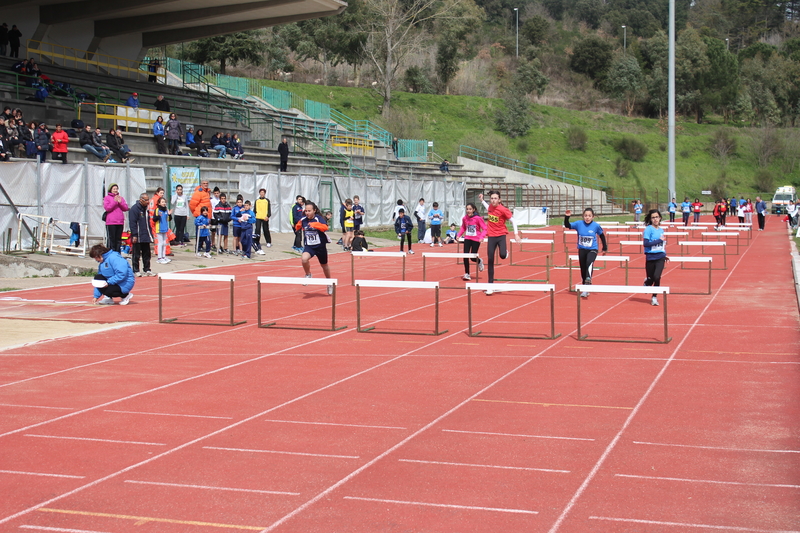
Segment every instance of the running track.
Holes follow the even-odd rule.
[[[29,300],[54,300],[60,303],[0,301],[0,316],[88,321],[131,321],[131,325],[107,332],[13,348],[0,353],[0,531],[141,532],[273,531],[278,532],[571,532],[800,531],[800,334],[785,232],[771,219],[770,226],[714,275],[712,296],[669,296],[670,344],[584,343],[575,339],[575,295],[567,292],[567,271],[555,269],[557,340],[471,338],[466,335],[466,296],[464,290],[441,290],[442,327],[450,331],[440,336],[362,334],[355,331],[355,290],[349,286],[350,259],[339,253],[331,259],[334,276],[340,279],[336,321],[349,327],[336,333],[255,328],[255,276],[300,276],[298,259],[203,271],[237,274],[236,318],[249,320],[237,328],[157,324],[156,280],[139,279],[131,306],[106,308],[85,306],[89,288],[76,286],[5,293]],[[614,338],[660,338],[662,310],[640,296],[594,294],[581,305],[589,335]],[[485,331],[549,332],[549,303],[544,296],[510,293],[475,297],[477,319]],[[432,294],[405,290],[364,290],[364,320],[384,330],[432,330]],[[292,324],[320,325],[329,320],[328,299],[318,287],[273,286],[264,296],[265,318]],[[187,318],[214,316],[226,304],[226,288],[192,283],[169,288],[171,309]],[[372,257],[359,265],[359,279],[400,279],[397,264]],[[705,274],[668,268],[663,285],[703,288]],[[461,266],[442,260],[434,274],[446,284],[457,284]],[[497,277],[536,278],[542,268],[499,266]],[[595,283],[622,284],[621,270],[612,267],[595,273]],[[633,253],[631,285],[643,277],[643,259]],[[408,260],[408,279],[421,279],[420,255]]]

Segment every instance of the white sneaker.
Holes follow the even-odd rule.
[[[495,292],[491,289],[487,290],[485,292],[486,295],[491,295]]]
[[[266,246],[267,248],[271,248],[272,246],[272,244],[271,243],[267,243]]]
[[[462,277],[463,280],[466,281],[470,281],[471,279],[471,278],[470,274],[464,274]]]
[[[306,278],[312,278],[312,274],[309,273],[304,276]],[[304,283],[301,285],[306,286],[307,286],[307,283]]]
[[[436,244],[432,243],[431,242],[430,247],[434,247],[435,245]]]
[[[140,272],[136,272],[135,275],[137,277],[142,277],[143,274]]]
[[[256,253],[260,255],[265,255],[265,252],[263,250],[259,249]]]
[[[410,250],[409,249],[408,254],[412,254],[412,255],[416,253],[412,250]]]
[[[485,267],[484,264],[483,260],[484,259],[480,258],[478,260],[478,267],[480,272],[483,272]]]
[[[164,258],[164,263],[167,264],[172,262],[172,260],[168,258]]]
[[[655,306],[659,306],[660,305],[657,299],[657,297],[653,296],[651,299],[651,305]]]
[[[113,305],[115,301],[111,298],[107,296],[103,296],[97,303],[99,305]]]
[[[129,303],[133,296],[133,293],[130,293],[120,301],[120,305],[126,305]]]
[[[155,261],[160,264],[165,264],[165,263],[164,259],[160,258]]]
[[[203,257],[210,259],[214,259],[213,258],[210,254],[210,253],[207,252],[203,254]]]
[[[438,245],[439,247],[443,247],[443,243],[439,242]]]
[[[325,288],[327,289],[327,293],[328,295],[332,295],[333,293],[333,285],[329,285]]]
[[[198,257],[198,258],[203,256],[203,254],[202,253],[198,253],[197,252],[196,257]]]
[[[148,270],[149,271],[146,271],[144,275],[147,276],[153,277],[157,275],[153,272]]]
[[[589,293],[587,292],[582,292],[580,296],[583,298],[587,298],[589,297]]]

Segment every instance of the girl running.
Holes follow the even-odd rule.
[[[327,235],[328,226],[319,209],[315,203],[306,200],[304,207],[304,217],[299,220],[295,226],[295,231],[302,231],[304,246],[301,258],[306,278],[312,278],[310,267],[310,259],[316,256],[322,268],[324,274],[326,278],[331,278],[328,262],[328,254],[326,246],[330,241]],[[332,294],[333,286],[328,284],[327,289],[328,294]]]
[[[488,241],[487,251],[488,255],[488,273],[489,283],[494,283],[494,262],[495,252],[499,248],[500,259],[506,259],[508,255],[506,235],[509,233],[506,226],[506,221],[511,221],[517,242],[521,241],[517,225],[510,210],[500,203],[500,195],[499,191],[490,191],[490,205],[484,201],[483,193],[478,196],[482,204],[488,211],[488,221],[487,225]],[[493,290],[487,290],[485,294],[489,295],[493,294]]]
[[[466,214],[462,219],[461,226],[455,238],[456,240],[463,235],[464,237],[464,253],[478,253],[481,243],[487,232],[487,227],[485,222],[481,216],[477,214],[477,207],[472,203],[466,204]],[[462,279],[468,282],[471,278],[469,271],[469,259],[464,258],[465,273]],[[483,260],[480,258],[471,260],[479,263],[479,270],[483,272],[484,268]]]
[[[592,280],[593,262],[595,261],[598,251],[598,243],[597,241],[598,235],[603,245],[602,253],[605,255],[607,251],[607,243],[603,230],[599,224],[593,221],[594,213],[592,208],[585,208],[583,212],[583,220],[570,223],[571,210],[565,210],[564,228],[576,230],[578,235],[578,253],[581,272],[581,280],[586,285],[592,285]],[[589,292],[582,292],[581,297],[586,298],[589,296]]]
[[[647,214],[645,218],[645,228],[643,238],[644,251],[646,258],[646,271],[647,277],[643,286],[660,286],[661,277],[665,264],[669,259],[666,254],[665,250],[667,242],[663,237],[664,230],[660,227],[662,218],[660,212],[656,209],[652,209]],[[655,306],[659,305],[656,294],[652,294],[651,305]]]

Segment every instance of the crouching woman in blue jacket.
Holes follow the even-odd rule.
[[[127,305],[133,297],[132,289],[135,283],[134,273],[128,262],[118,253],[105,247],[101,244],[97,244],[90,249],[89,256],[99,263],[98,268],[98,273],[92,282],[94,289],[94,295],[92,303],[102,305],[111,305],[115,303],[113,298],[121,298],[120,305]]]

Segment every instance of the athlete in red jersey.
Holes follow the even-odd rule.
[[[521,241],[516,223],[510,210],[500,203],[500,193],[497,191],[490,191],[490,202],[488,205],[483,199],[483,195],[478,195],[484,207],[488,210],[487,230],[488,238],[487,248],[488,258],[488,273],[489,283],[494,283],[494,263],[495,251],[499,247],[501,259],[506,259],[508,255],[506,236],[508,233],[506,226],[506,221],[511,221],[517,241]],[[489,290],[485,293],[489,295],[493,294],[493,290]]]

